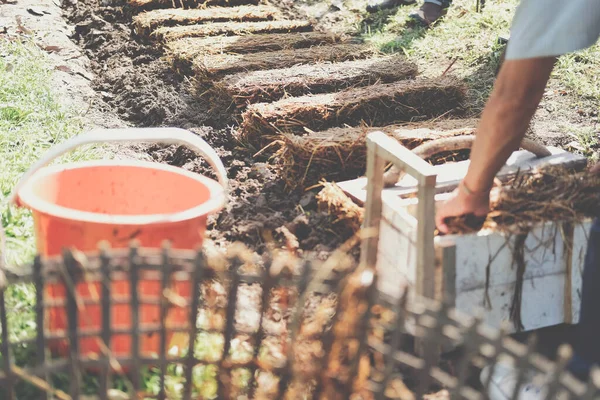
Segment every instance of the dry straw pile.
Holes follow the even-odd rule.
[[[348,39],[343,35],[315,32],[299,32],[297,33],[261,34],[238,36],[220,36],[184,38],[165,43],[167,50],[172,63],[176,69],[182,73],[190,74],[192,70],[192,62],[196,57],[228,53],[243,54],[304,48],[329,44],[335,44],[344,42]]]
[[[441,121],[418,124],[392,125],[381,127],[334,128],[321,132],[316,132],[301,136],[290,134],[282,135],[281,139],[282,145],[277,155],[279,161],[284,171],[284,175],[289,177],[288,184],[293,188],[313,185],[323,179],[337,181],[355,178],[364,174],[366,166],[366,137],[370,132],[381,131],[396,139],[405,147],[412,149],[427,141],[441,138],[475,134],[476,120],[439,120]]]
[[[199,37],[223,35],[228,36],[267,33],[279,33],[304,32],[312,30],[312,25],[309,21],[303,20],[283,20],[281,21],[238,22],[220,22],[216,23],[169,27],[162,27],[157,29],[153,32],[152,37],[157,39],[166,41],[175,40],[187,37]]]
[[[341,92],[290,98],[271,103],[260,103],[251,105],[243,115],[242,133],[250,143],[266,145],[269,141],[283,133],[304,134],[308,131],[320,131],[346,124],[353,126],[359,126],[364,123],[371,126],[380,126],[401,122],[409,122],[415,119],[427,119],[460,111],[466,98],[466,88],[463,83],[451,76],[434,79],[419,79],[402,81],[388,84],[378,84],[366,87],[347,89]]]
[[[549,166],[529,172],[519,174],[511,181],[500,188],[495,188],[492,192],[491,210],[485,219],[477,220],[471,217],[469,221],[464,218],[455,218],[448,222],[452,233],[465,233],[477,231],[482,227],[512,233],[519,233],[528,232],[534,224],[550,221],[558,221],[568,223],[575,223],[587,218],[599,216],[600,194],[600,176],[588,171],[577,171],[559,166]]]
[[[364,218],[364,209],[356,204],[334,183],[324,182],[322,189],[317,196],[318,206],[321,211],[325,211],[336,217],[335,224],[339,224],[352,232],[356,232],[361,228]]]
[[[324,93],[342,90],[352,87],[366,86],[376,83],[388,83],[413,78],[417,75],[418,69],[416,65],[399,56],[389,56],[365,59],[334,63],[329,62],[305,65],[297,65],[289,68],[257,71],[237,74],[226,77],[215,87],[215,95],[220,96],[226,96],[229,103],[234,103],[240,106],[261,102],[269,102],[278,100],[284,97]]]
[[[248,54],[226,54],[197,57],[193,62],[193,68],[197,79],[201,81],[205,79],[211,81],[216,78],[246,71],[264,70],[291,67],[295,65],[323,61],[336,62],[363,58],[376,54],[371,47],[360,44],[347,44],[343,43],[329,46],[322,46],[300,49]]]
[[[198,8],[208,6],[220,5],[225,6],[246,5],[250,4],[257,5],[261,0],[129,0],[129,5],[133,8],[140,11],[153,9],[170,8]]]
[[[217,22],[236,21],[244,22],[249,21],[263,21],[276,19],[279,13],[277,9],[270,6],[261,5],[257,6],[221,7],[216,7],[196,9],[158,9],[142,13],[132,18],[137,34],[146,36],[159,27],[199,24],[209,22],[213,23]]]

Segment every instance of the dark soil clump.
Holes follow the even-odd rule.
[[[177,74],[172,71],[167,63],[161,59],[163,51],[154,45],[137,42],[132,33],[132,10],[127,6],[100,7],[94,0],[84,0],[67,10],[69,21],[75,25],[73,40],[77,42],[91,61],[91,68],[96,77],[93,86],[102,96],[104,101],[123,118],[139,126],[148,126],[165,125],[188,127],[202,125],[207,117],[207,111],[189,95],[188,84]]]

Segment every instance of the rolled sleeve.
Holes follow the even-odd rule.
[[[511,34],[506,54],[506,59],[521,59],[554,56],[558,56],[586,48],[595,44],[600,34],[600,0],[522,0],[516,11],[511,30]]]

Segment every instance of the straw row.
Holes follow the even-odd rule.
[[[312,47],[347,42],[347,38],[341,35],[318,32],[299,32],[297,33],[282,33],[258,34],[239,36],[220,36],[184,38],[168,42],[165,44],[171,63],[178,72],[185,75],[191,75],[193,60],[198,57],[221,54],[245,54],[261,52],[268,52]]]
[[[169,41],[189,37],[201,37],[223,35],[229,36],[268,33],[279,33],[302,32],[312,31],[313,27],[309,21],[301,20],[282,20],[280,21],[238,22],[218,22],[207,24],[201,24],[159,28],[154,31],[151,36],[158,40]]]
[[[236,21],[240,22],[274,20],[278,16],[279,12],[276,8],[269,6],[259,5],[257,6],[221,7],[216,7],[186,10],[187,9],[162,9],[154,10],[142,13],[134,17],[133,21],[136,32],[140,35],[148,36],[153,30],[159,27],[200,24],[207,22],[217,22]]]
[[[243,115],[242,131],[247,140],[257,143],[264,143],[282,133],[302,134],[311,131],[318,131],[347,124],[357,126],[363,123],[370,125],[386,125],[404,121],[409,122],[415,119],[425,119],[457,112],[461,109],[466,97],[466,88],[463,83],[449,77],[434,79],[420,79],[384,84],[377,84],[362,88],[352,88],[339,92],[286,99],[271,103],[262,103],[251,105]]]
[[[294,66],[290,68],[262,70],[246,73],[240,73],[228,76],[215,86],[215,90],[219,95],[227,97],[229,101],[241,105],[279,100],[284,97],[302,96],[308,94],[315,94],[339,91],[351,87],[367,86],[377,83],[387,83],[414,78],[417,73],[417,66],[400,56],[390,56],[342,62],[305,64]],[[315,54],[312,48],[310,53]]]

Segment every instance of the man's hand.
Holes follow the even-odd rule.
[[[436,224],[441,233],[448,233],[448,228],[444,222],[446,218],[472,214],[476,217],[486,216],[489,209],[489,193],[496,175],[513,151],[517,150],[541,99],[555,61],[554,57],[518,60],[507,60],[502,66],[491,95],[482,114],[481,120],[478,126],[476,139],[472,147],[469,168],[464,178],[468,185],[468,189],[462,184],[442,206],[437,213]]]
[[[449,217],[456,217],[471,214],[477,217],[486,216],[489,210],[489,192],[481,193],[469,193],[459,186],[458,188],[453,191],[450,198],[442,204],[436,213],[436,225],[441,233],[448,233],[448,228],[444,222],[445,219]]]

